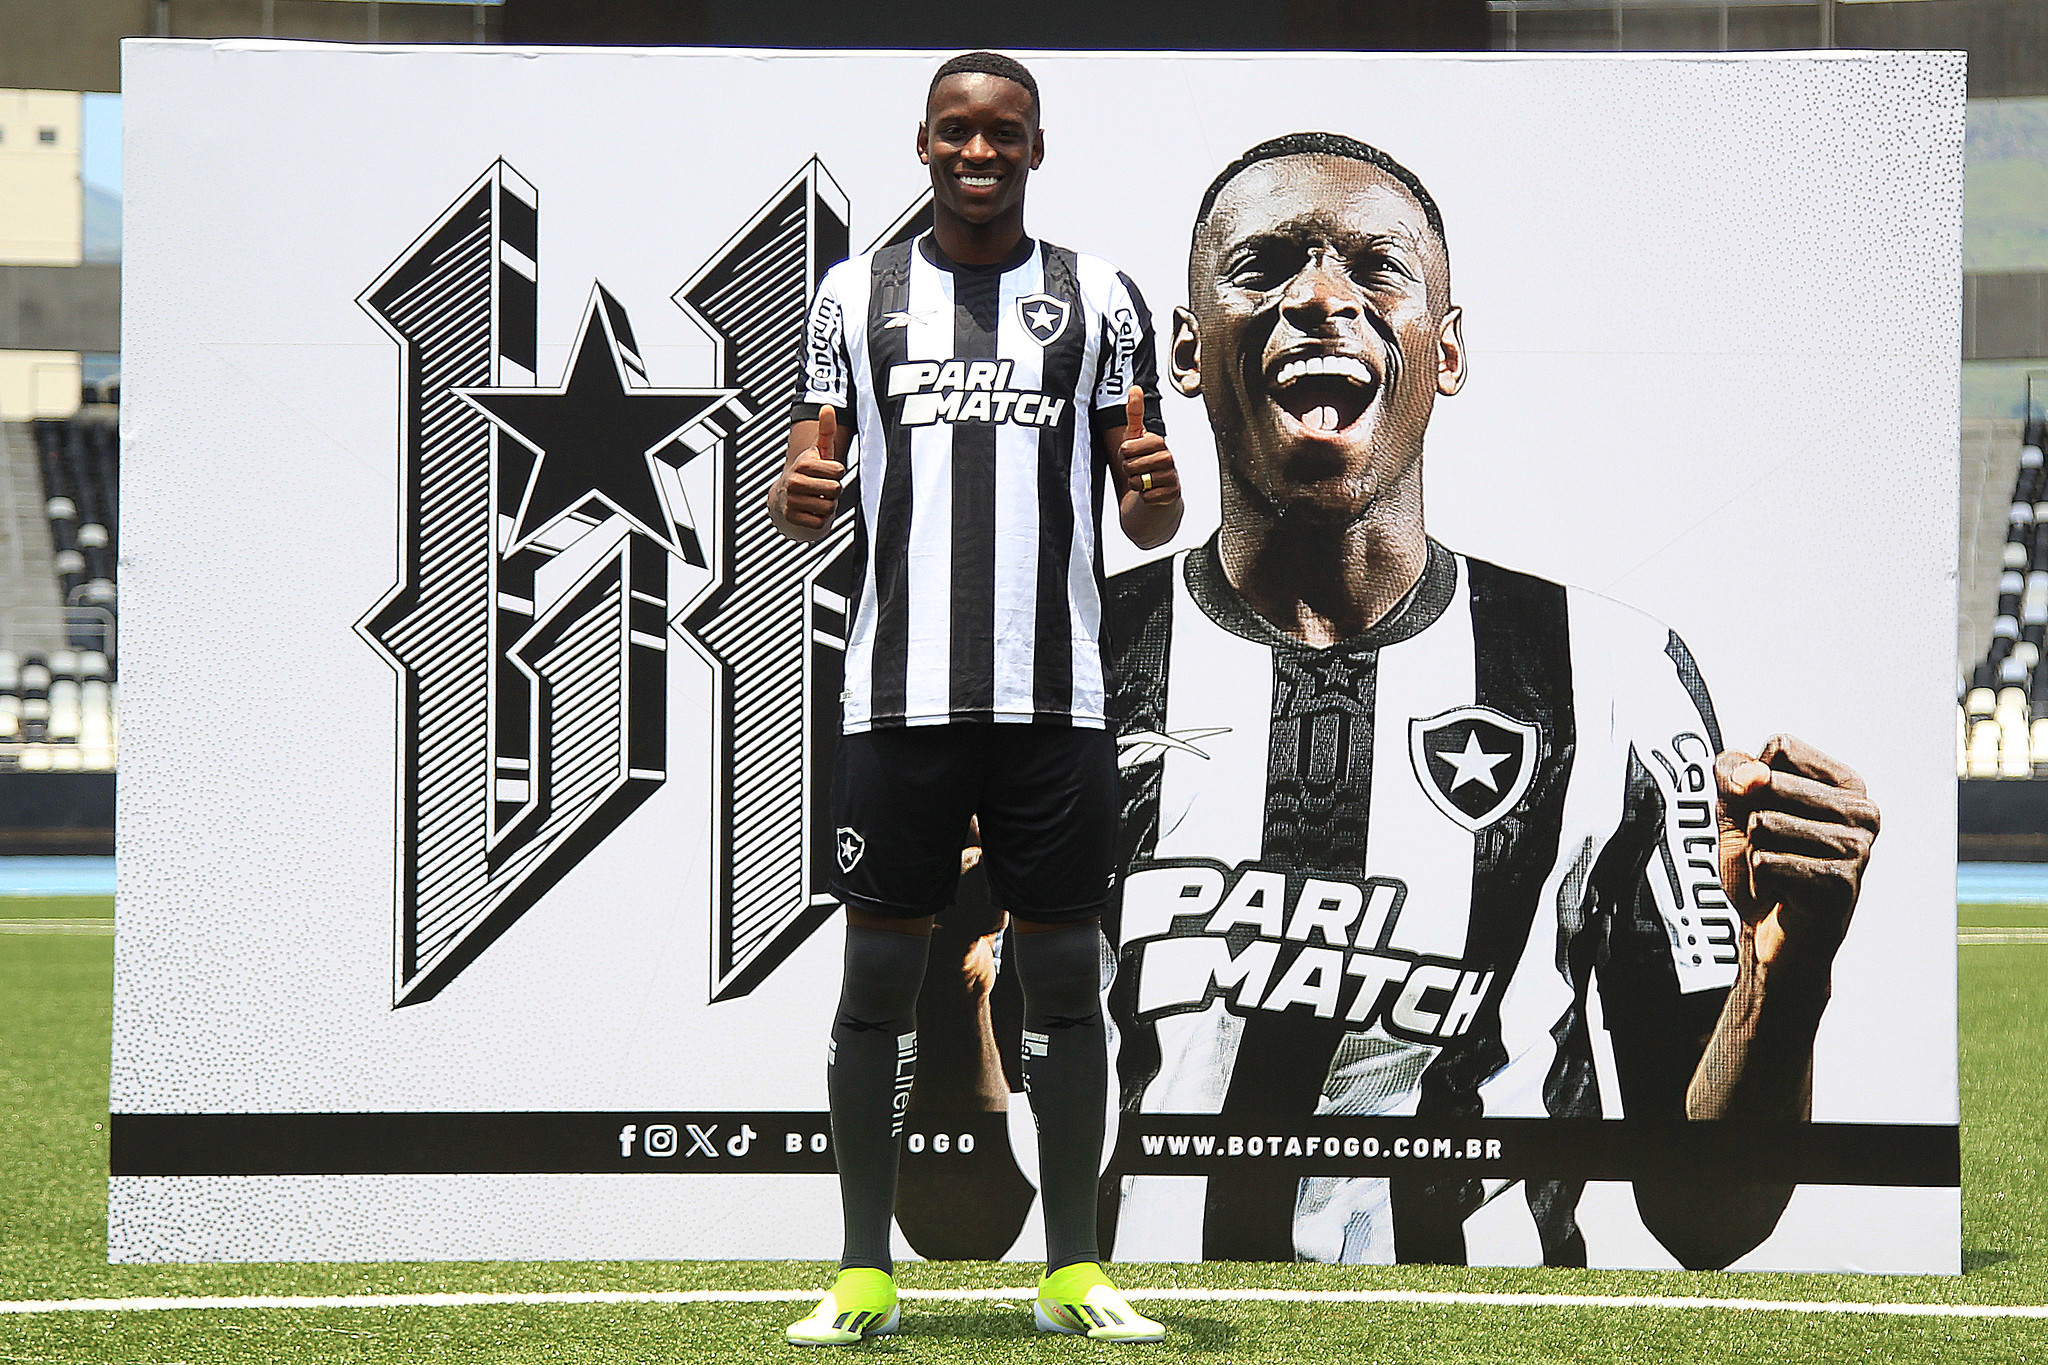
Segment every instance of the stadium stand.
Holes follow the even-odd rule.
[[[118,743],[117,713],[118,384],[87,391],[85,406],[72,418],[39,420],[0,431],[8,477],[0,480],[0,542],[13,553],[0,555],[0,770],[107,772],[115,768]]]
[[[2048,777],[2048,668],[2040,667],[2048,635],[2048,467],[2044,467],[2043,445],[2048,441],[2048,423],[2033,420],[2020,433],[2017,466],[2006,508],[2004,542],[1995,559],[1995,609],[1987,633],[1972,641],[1981,651],[1958,681],[1958,777],[1979,779]],[[1965,618],[1972,603],[1965,597]]]
[[[88,404],[77,417],[66,421],[45,420],[35,424],[53,550],[53,563],[66,607],[113,607],[116,599],[114,567],[118,477],[118,422],[92,409],[117,409],[118,387],[113,389],[113,401]],[[105,648],[107,630],[84,614],[66,623],[73,648]]]

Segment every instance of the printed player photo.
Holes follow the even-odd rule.
[[[1381,151],[1333,133],[1302,133],[1259,144],[1225,168],[1205,194],[1192,232],[1188,308],[1175,311],[1167,368],[1173,385],[1204,403],[1221,465],[1222,527],[1207,544],[1110,579],[1111,713],[1122,776],[1120,903],[1109,920],[1124,1113],[1242,1115],[1248,1133],[1317,1115],[1807,1120],[1814,1038],[1880,819],[1856,771],[1791,735],[1724,745],[1706,683],[1676,631],[1618,602],[1470,557],[1429,537],[1423,509],[1423,448],[1434,405],[1467,383],[1467,363],[1443,220],[1421,180]],[[1253,1168],[1223,1178],[1108,1173],[1104,1237],[1119,1260],[1488,1261],[1465,1224],[1489,1200],[1525,1200],[1548,1264],[1585,1265],[1577,1183],[1436,1178],[1305,1178]],[[1754,1184],[1637,1180],[1634,1198],[1646,1227],[1687,1267],[1725,1267],[1769,1236],[1793,1191],[1762,1172]],[[1207,1183],[1192,1216],[1190,1180]]]

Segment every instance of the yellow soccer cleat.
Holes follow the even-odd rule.
[[[1136,1312],[1104,1273],[1098,1262],[1072,1264],[1040,1279],[1033,1315],[1038,1330],[1082,1335],[1097,1341],[1161,1342],[1165,1333],[1163,1325]]]
[[[877,1269],[857,1268],[842,1270],[811,1314],[786,1328],[787,1341],[796,1346],[851,1345],[869,1337],[893,1334],[897,1329],[901,1313],[893,1277]]]

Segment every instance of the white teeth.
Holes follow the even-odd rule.
[[[1372,372],[1364,363],[1350,356],[1325,355],[1305,357],[1289,361],[1280,367],[1273,382],[1277,388],[1309,375],[1335,375],[1369,387],[1375,382]]]
[[[965,184],[978,187],[992,186],[998,182],[995,177],[987,177],[963,175],[958,178]]]
[[[1310,430],[1332,432],[1338,428],[1339,418],[1337,411],[1334,407],[1324,405],[1311,410],[1302,419],[1303,425]]]

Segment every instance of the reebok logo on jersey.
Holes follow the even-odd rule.
[[[1540,728],[1484,706],[1468,705],[1454,708],[1429,719],[1410,720],[1410,757],[1420,784],[1433,803],[1457,824],[1475,833],[1501,818],[1523,797],[1534,774],[1541,737]]]
[[[1034,427],[1057,427],[1067,412],[1068,400],[1032,390],[1016,390],[1009,387],[1014,361],[952,359],[944,361],[911,361],[890,366],[887,377],[887,399],[902,399],[900,425],[906,427],[929,426],[939,422],[995,425],[1005,423]]]
[[[1119,769],[1128,768],[1159,758],[1169,750],[1178,750],[1206,760],[1210,755],[1193,742],[1230,732],[1231,727],[1224,726],[1167,732],[1139,731],[1120,736],[1117,740]]]
[[[1042,346],[1048,345],[1064,331],[1071,312],[1069,303],[1049,295],[1041,293],[1020,298],[1017,302],[1017,316],[1031,337]]]
[[[1204,860],[1134,870],[1124,878],[1121,925],[1125,970],[1137,972],[1136,1011],[1139,1022],[1204,1009],[1221,997],[1233,1012],[1307,1010],[1318,1018],[1341,1019],[1361,1032],[1377,1024],[1392,1036],[1429,1044],[1459,1036],[1472,1028],[1497,973],[1391,947],[1408,887],[1399,879],[1376,877],[1357,882],[1293,874],[1248,863],[1231,868]]]

